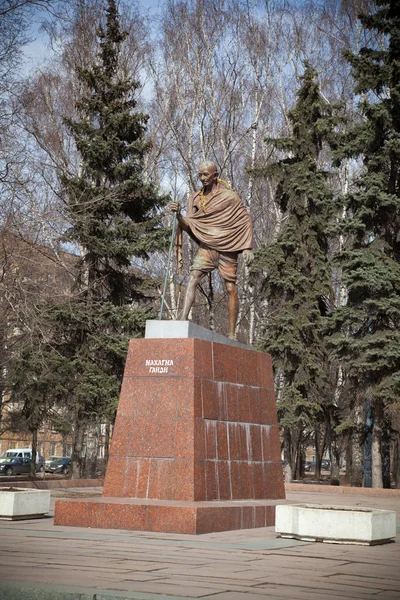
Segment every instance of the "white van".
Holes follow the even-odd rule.
[[[32,448],[15,448],[13,449],[8,449],[1,457],[1,459],[10,458],[31,458],[32,454]],[[36,463],[39,467],[43,465],[45,459],[37,453]]]
[[[31,458],[32,453],[32,449],[30,448],[13,448],[15,449],[10,449],[5,452],[2,456],[2,458],[9,458],[18,457],[27,458]],[[37,457],[39,457],[39,454],[37,454]]]

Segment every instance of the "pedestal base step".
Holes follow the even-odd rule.
[[[119,529],[142,531],[151,531],[171,533],[198,534],[273,526],[275,522],[275,508],[278,502],[269,500],[220,501],[202,502],[173,501],[129,498],[103,497],[80,500],[56,500],[54,525],[94,528]]]

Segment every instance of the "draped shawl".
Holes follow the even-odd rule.
[[[220,185],[214,194],[207,199],[207,203],[204,210],[200,204],[200,192],[196,192],[189,200],[186,219],[192,236],[197,243],[201,243],[210,248],[222,252],[241,252],[246,249],[251,249],[253,245],[253,229],[250,216],[239,196],[231,190],[225,188]]]
[[[253,227],[249,213],[238,195],[233,191],[219,184],[217,190],[207,198],[205,209],[201,208],[200,196],[201,192],[197,192],[191,196],[188,203],[187,214],[185,218],[189,228],[188,233],[196,243],[204,245],[211,249],[221,252],[240,252],[253,247]],[[182,233],[178,227],[176,243],[176,247],[179,267],[181,267],[182,261],[181,251]]]

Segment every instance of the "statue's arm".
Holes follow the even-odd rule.
[[[181,206],[179,202],[178,201],[174,201],[170,204],[170,208],[172,212],[176,212],[177,216],[178,223],[182,230],[189,232],[190,228],[188,224],[188,221],[182,216],[181,211]]]

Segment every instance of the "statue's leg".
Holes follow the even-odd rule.
[[[190,310],[194,301],[196,292],[196,288],[201,279],[203,272],[198,270],[194,270],[190,272],[190,275],[186,293],[183,310],[181,320],[187,320]]]
[[[219,254],[219,264],[218,268],[225,285],[228,295],[229,328],[229,338],[236,339],[236,335],[235,332],[238,313],[238,297],[236,284],[237,276],[238,253],[234,252],[225,252]]]
[[[238,296],[237,292],[236,283],[229,281],[224,280],[228,296],[229,323],[229,339],[236,339],[235,331],[238,312]]]

